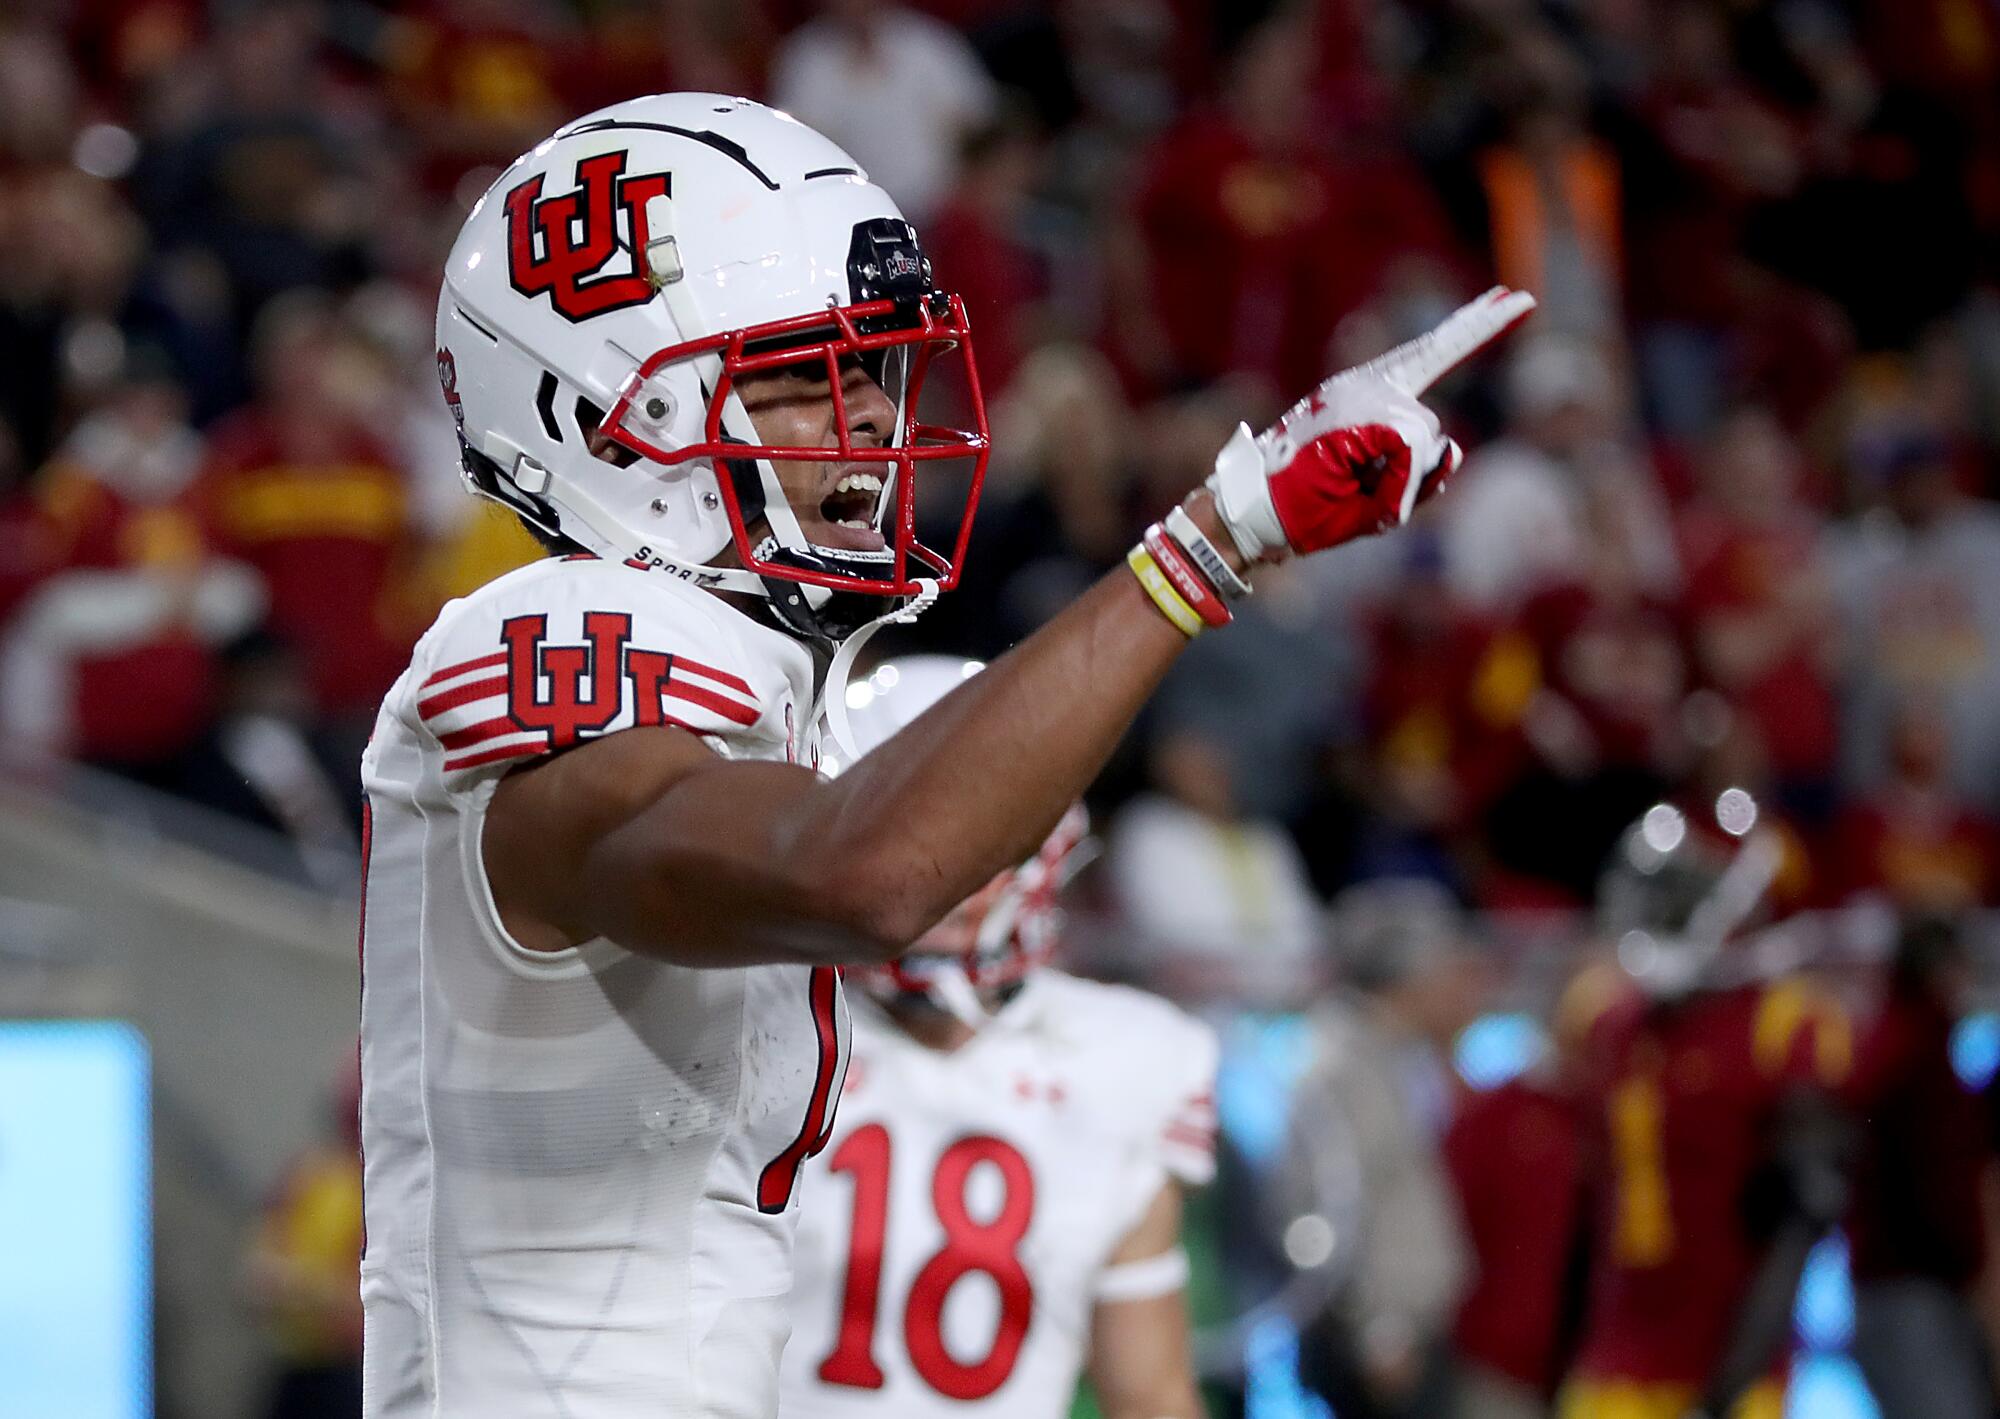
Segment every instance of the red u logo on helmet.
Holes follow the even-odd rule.
[[[657,290],[633,254],[646,252],[648,240],[644,206],[652,197],[670,195],[670,175],[664,172],[623,177],[627,154],[622,150],[577,161],[577,190],[543,199],[544,175],[538,174],[511,189],[506,196],[509,278],[515,290],[529,298],[546,294],[557,313],[574,322],[647,302]],[[631,240],[620,245],[617,228],[619,207],[625,210]],[[607,273],[603,270],[615,258],[628,269]]]

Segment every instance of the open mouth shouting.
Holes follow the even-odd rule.
[[[809,542],[833,549],[866,552],[886,551],[886,540],[875,523],[885,481],[879,473],[851,467],[837,477],[831,489],[817,505],[818,517],[801,517],[801,531]]]

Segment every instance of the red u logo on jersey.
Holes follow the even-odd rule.
[[[550,749],[568,748],[584,735],[603,732],[620,714],[623,688],[623,650],[631,635],[632,619],[629,614],[593,611],[584,614],[585,645],[546,645],[548,616],[540,613],[509,618],[502,625],[502,638],[508,654],[507,694],[509,718],[523,730],[544,732]]]
[[[539,173],[509,191],[505,200],[511,285],[525,297],[548,295],[554,309],[572,323],[646,302],[656,290],[640,264],[649,242],[644,207],[651,198],[670,194],[670,174],[658,173],[623,176],[627,153],[623,150],[581,159],[576,166],[578,190],[542,199],[543,175]],[[619,243],[618,212],[622,206],[629,229],[629,242]],[[630,269],[611,274],[602,270],[615,256]]]

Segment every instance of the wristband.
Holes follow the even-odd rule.
[[[1096,1300],[1114,1302],[1150,1299],[1183,1290],[1190,1276],[1190,1264],[1186,1252],[1178,1245],[1155,1256],[1107,1266],[1098,1273],[1094,1293]]]
[[[1156,564],[1191,608],[1207,626],[1217,627],[1229,624],[1233,616],[1211,582],[1198,571],[1179,545],[1169,537],[1159,523],[1154,523],[1144,533],[1144,545]]]
[[[1219,593],[1227,600],[1237,600],[1251,595],[1253,589],[1228,563],[1211,541],[1182,506],[1176,505],[1167,515],[1164,521],[1165,528]]]
[[[1163,615],[1189,638],[1199,635],[1204,628],[1203,620],[1179,593],[1158,566],[1143,544],[1133,547],[1128,553],[1127,561],[1143,589]]]

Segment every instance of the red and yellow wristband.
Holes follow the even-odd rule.
[[[1188,637],[1196,636],[1206,627],[1227,625],[1234,617],[1213,585],[1196,567],[1185,551],[1157,522],[1147,529],[1142,543],[1132,548],[1127,559],[1139,582],[1162,614]]]

